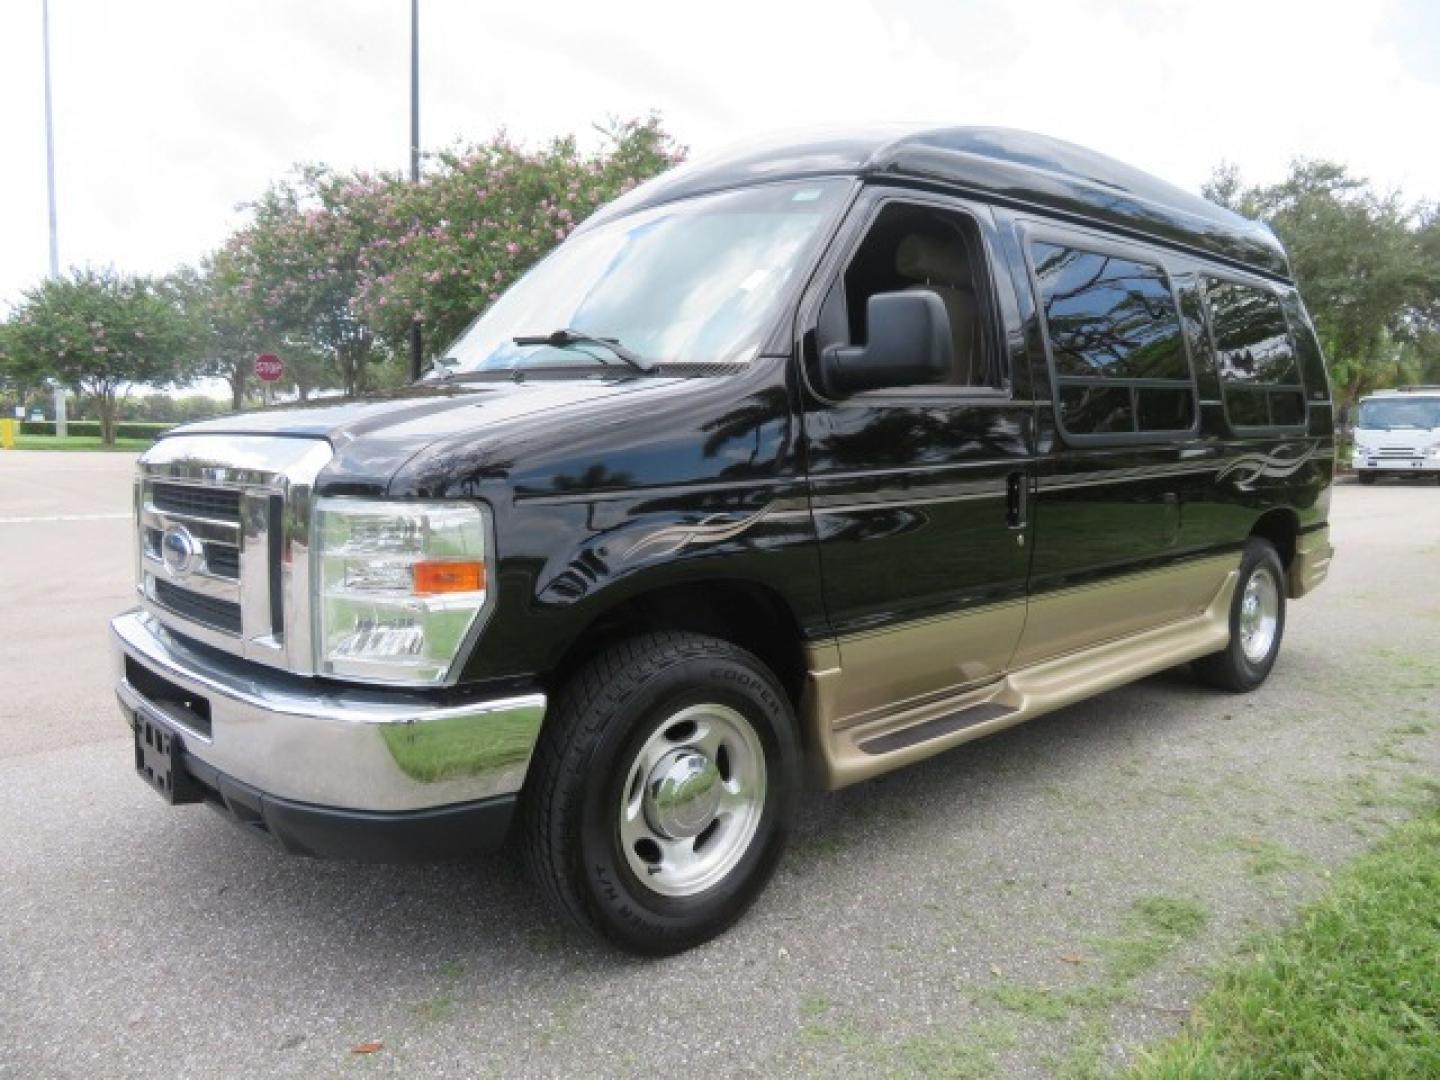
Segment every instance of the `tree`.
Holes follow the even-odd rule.
[[[1412,377],[1416,343],[1436,328],[1440,291],[1440,244],[1432,212],[1404,205],[1397,194],[1379,194],[1365,181],[1334,162],[1297,160],[1282,183],[1245,188],[1233,166],[1221,165],[1204,188],[1205,196],[1245,215],[1266,221],[1285,244],[1298,285],[1314,320],[1342,401],[1350,402],[1373,387]]]
[[[404,366],[383,367],[383,361],[406,355],[412,325],[421,324],[428,352],[434,356],[488,303],[599,206],[680,160],[683,154],[654,117],[641,121],[613,122],[601,129],[606,141],[596,154],[581,153],[574,139],[556,139],[538,151],[527,151],[500,134],[486,144],[442,151],[418,184],[392,172],[337,172],[322,166],[305,166],[272,187],[251,207],[253,217],[203,267],[208,374],[225,374],[238,404],[249,361],[261,343],[284,356],[302,398],[323,385],[341,384],[347,395],[406,380]]]
[[[193,364],[187,374],[193,378],[222,378],[229,384],[232,410],[238,411],[244,407],[246,390],[251,377],[256,356],[270,348],[272,343],[266,329],[266,320],[240,288],[241,270],[226,248],[204,259],[199,269],[184,267],[168,278],[166,284],[190,320],[197,348]]]
[[[117,402],[135,384],[166,385],[181,379],[195,348],[190,325],[172,295],[147,278],[89,269],[72,271],[70,276],[48,280],[25,293],[0,343],[5,351],[3,365],[22,379],[51,378],[93,399],[101,424],[103,443],[113,444]]]
[[[1202,185],[1201,192],[1206,199],[1246,217],[1259,217],[1258,207],[1248,205],[1245,198],[1246,193],[1238,166],[1230,162],[1223,162],[1213,170],[1210,178]]]
[[[563,240],[594,210],[682,159],[684,152],[653,118],[612,123],[600,129],[606,140],[597,154],[582,154],[573,138],[556,139],[538,151],[528,151],[511,142],[503,132],[487,143],[443,151],[431,171],[418,186],[392,180],[384,184],[380,234],[368,245],[360,260],[360,311],[399,350],[415,322],[422,324],[427,353],[435,356],[485,307],[519,276]]]
[[[7,339],[13,334],[13,327],[10,322],[0,323],[0,418],[9,418],[14,408],[24,406],[32,389],[31,378],[20,371],[8,359],[14,351],[14,345],[7,345]]]
[[[283,390],[292,392],[302,401],[308,400],[317,390],[336,386],[335,372],[326,355],[316,347],[302,340],[294,339],[278,347],[284,363],[284,374],[277,386]],[[372,370],[370,378],[373,384],[375,374]]]
[[[224,378],[230,387],[232,409],[243,409],[247,390],[257,384],[253,377],[255,357],[268,351],[281,355],[286,365],[280,388],[294,391],[301,400],[307,400],[316,390],[336,385],[338,374],[326,350],[304,326],[293,325],[267,308],[260,293],[247,284],[247,271],[253,264],[253,255],[244,248],[248,233],[235,238],[203,260],[199,271],[186,268],[172,277],[172,285],[192,319],[203,348],[192,374],[199,377]]]
[[[318,349],[333,366],[348,396],[365,388],[367,367],[378,358],[375,336],[358,303],[364,252],[387,240],[381,228],[389,191],[398,178],[359,173],[345,176],[321,166],[305,166],[292,177],[272,186],[254,206],[254,222],[231,238],[216,258],[234,270],[237,305],[254,315],[261,333],[280,343]]]

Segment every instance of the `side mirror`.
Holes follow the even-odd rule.
[[[924,290],[872,294],[867,303],[868,342],[863,345],[826,347],[820,358],[821,381],[828,395],[842,396],[859,391],[944,382],[952,372],[954,347],[947,309],[938,294]]]

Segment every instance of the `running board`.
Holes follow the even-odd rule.
[[[949,735],[979,724],[1003,719],[1016,711],[1014,707],[994,702],[987,702],[967,707],[937,718],[868,739],[858,744],[860,750],[871,755],[885,754]]]
[[[1221,649],[1229,642],[1229,613],[1239,571],[1231,570],[1205,609],[1194,616],[1017,669],[995,683],[840,729],[822,727],[813,703],[806,711],[817,752],[812,758],[819,783],[832,789],[859,782]]]

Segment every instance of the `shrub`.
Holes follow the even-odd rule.
[[[116,438],[135,439],[153,439],[176,425],[167,423],[121,422],[115,425]],[[100,421],[73,420],[67,422],[67,436],[100,437],[102,433]],[[19,424],[19,433],[23,435],[53,436],[57,433],[55,421],[35,421],[25,420]]]

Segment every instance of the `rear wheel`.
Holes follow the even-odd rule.
[[[558,695],[539,747],[523,809],[522,851],[534,877],[555,908],[569,920],[632,952],[660,955],[681,951],[715,936],[736,920],[760,892],[780,858],[798,790],[800,760],[794,720],[787,696],[767,668],[749,653],[725,641],[689,633],[657,633],[631,639],[604,653],[578,672]]]
[[[1260,686],[1268,676],[1278,655],[1284,631],[1286,608],[1284,567],[1274,546],[1264,539],[1250,538],[1245,547],[1230,613],[1230,641],[1225,649],[1195,661],[1192,666],[1202,682],[1232,692],[1247,692]]]

